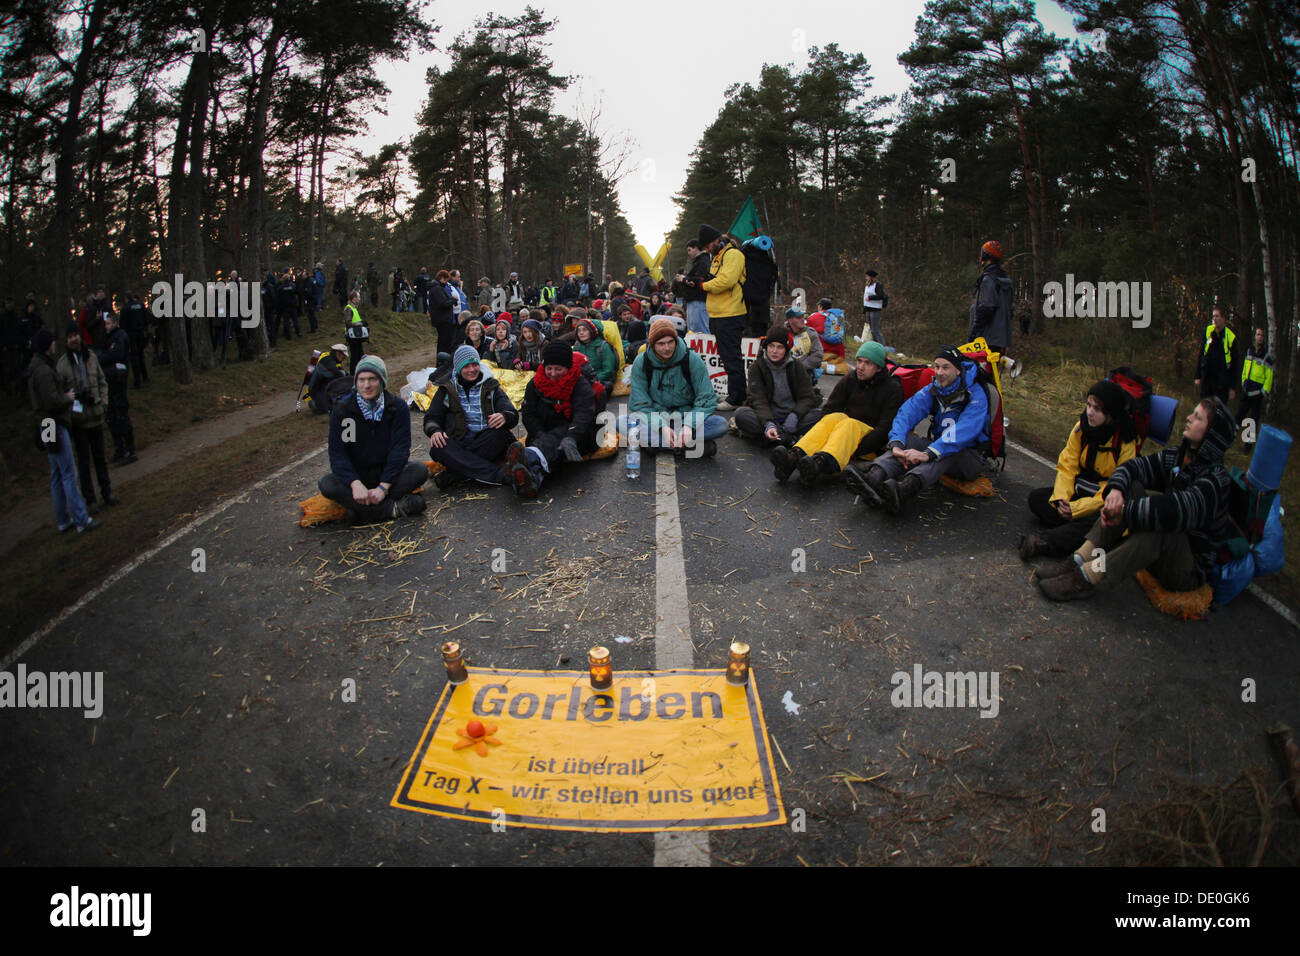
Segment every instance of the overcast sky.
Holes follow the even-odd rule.
[[[756,83],[763,63],[794,65],[805,63],[807,49],[837,42],[843,51],[864,53],[872,70],[874,95],[897,95],[907,88],[908,78],[896,57],[912,43],[916,21],[925,0],[802,0],[734,0],[728,3],[669,0],[653,4],[584,0],[538,0],[532,4],[557,21],[549,49],[554,72],[574,78],[571,88],[557,98],[557,111],[575,117],[579,91],[587,102],[603,97],[603,125],[608,135],[630,134],[636,141],[635,171],[620,184],[621,204],[638,240],[654,254],[675,223],[677,211],[671,197],[682,187],[692,150],[706,127],[715,119],[727,87],[738,82]],[[413,54],[407,63],[384,65],[379,73],[391,89],[386,116],[376,115],[358,147],[373,153],[379,145],[410,136],[426,96],[425,69],[430,65],[447,66],[450,42],[490,11],[506,17],[523,13],[525,0],[499,0],[490,9],[485,3],[434,0],[427,13],[441,27],[435,52]],[[1046,28],[1064,37],[1075,38],[1071,16],[1050,0],[1037,0],[1037,13]]]

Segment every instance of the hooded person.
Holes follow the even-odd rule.
[[[1058,601],[1086,598],[1146,568],[1169,591],[1195,591],[1212,576],[1216,565],[1232,559],[1220,545],[1238,534],[1228,516],[1232,482],[1222,460],[1236,433],[1235,419],[1225,402],[1217,398],[1202,399],[1187,418],[1181,445],[1127,461],[1116,469],[1105,486],[1102,512],[1075,553],[1039,572],[1039,587],[1048,598]]]
[[[423,430],[430,439],[430,457],[445,467],[434,478],[435,485],[442,491],[459,481],[470,479],[489,485],[503,485],[508,480],[504,469],[496,464],[512,442],[511,430],[519,420],[518,412],[497,379],[484,376],[479,356],[472,346],[465,344],[457,349],[453,358],[453,374],[450,382],[442,385],[435,391],[423,421]]]
[[[726,419],[714,412],[719,404],[704,360],[687,346],[671,317],[658,317],[651,324],[645,349],[634,361],[630,375],[629,414],[619,422],[619,434],[627,435],[630,424],[637,426],[639,441],[652,447],[668,448],[676,452],[692,452],[702,439],[704,457],[710,457],[717,452],[716,442],[727,430]],[[685,321],[679,319],[682,329],[685,333]]]
[[[1058,459],[1054,485],[1031,490],[1027,504],[1045,530],[1038,534],[1020,535],[1017,544],[1021,559],[1028,560],[1042,555],[1061,556],[1074,552],[1084,541],[1091,525],[1103,506],[1102,488],[1120,465],[1136,457],[1138,447],[1134,423],[1126,411],[1126,394],[1121,387],[1107,380],[1101,380],[1088,389],[1085,408],[1076,422]]]
[[[111,491],[111,478],[105,454],[104,427],[108,398],[108,383],[94,350],[88,347],[81,337],[78,322],[70,321],[65,330],[66,350],[55,365],[61,391],[72,390],[76,401],[71,416],[71,436],[75,450],[81,492],[88,514],[95,515],[99,510],[91,478],[91,462],[105,504],[116,505],[120,500]]]
[[[805,368],[791,353],[792,337],[785,327],[777,326],[768,330],[760,345],[760,354],[749,368],[746,404],[736,411],[734,420],[741,435],[770,444],[789,445],[795,442],[817,423],[821,416],[822,397]]]
[[[354,368],[354,390],[335,404],[331,412],[328,448],[331,471],[318,482],[321,495],[346,507],[354,524],[420,514],[426,505],[422,496],[412,493],[427,481],[428,471],[422,462],[410,462],[410,415],[408,405],[386,390],[388,370],[380,357],[367,354]]]
[[[903,504],[950,473],[967,480],[977,477],[983,469],[983,458],[977,447],[990,441],[988,398],[978,380],[977,364],[963,357],[955,347],[947,344],[939,349],[934,360],[935,379],[902,404],[890,429],[887,447],[890,453],[881,455],[864,471],[856,467],[846,470],[845,479],[850,489],[863,496],[869,505],[898,513]],[[932,420],[925,439],[913,434],[913,429],[928,417]]]
[[[852,458],[880,452],[884,447],[903,399],[902,383],[886,368],[886,351],[880,343],[864,342],[856,354],[854,371],[839,380],[822,408],[822,418],[790,449],[778,448],[773,451],[771,459],[777,481],[785,481],[797,469],[801,486],[812,487],[819,477],[832,477],[844,469],[847,479],[862,480],[857,467],[849,465]]]
[[[583,354],[591,365],[597,380],[601,382],[607,395],[613,390],[619,367],[618,357],[613,347],[604,337],[604,322],[587,316],[582,316],[575,322],[574,329],[575,335],[574,350]]]
[[[514,370],[525,371],[535,371],[542,366],[542,353],[545,346],[545,338],[542,324],[535,319],[529,318],[522,323],[516,346],[516,357],[512,363]]]
[[[518,345],[516,337],[512,333],[512,324],[510,318],[500,317],[491,329],[488,350],[486,358],[502,369],[510,369],[515,367],[515,361],[518,355]]]
[[[596,399],[593,385],[582,372],[588,360],[564,341],[551,341],[543,349],[543,363],[526,386],[522,415],[529,445],[516,441],[507,450],[506,474],[518,496],[534,499],[554,470],[568,463],[578,462],[596,450]]]
[[[327,395],[328,388],[331,383],[348,375],[344,366],[348,353],[348,347],[342,343],[336,343],[330,346],[329,351],[318,360],[308,384],[308,403],[314,414],[324,414],[330,412],[330,405]]]

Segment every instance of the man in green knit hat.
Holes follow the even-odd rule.
[[[777,447],[771,455],[776,480],[785,482],[796,469],[803,487],[812,487],[819,477],[832,477],[847,467],[853,457],[880,452],[884,447],[897,412],[903,401],[902,384],[886,370],[886,351],[880,343],[866,342],[858,349],[853,373],[845,376],[837,383],[823,407],[823,416],[793,448]]]

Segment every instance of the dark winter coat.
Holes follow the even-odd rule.
[[[378,422],[370,422],[362,415],[355,390],[333,407],[331,417],[328,444],[331,473],[346,483],[359,480],[368,488],[377,487],[381,482],[394,483],[410,458],[410,412],[405,402],[388,392],[384,393],[384,411]],[[343,442],[343,423],[349,420],[353,421],[353,442]]]
[[[1169,446],[1156,453],[1131,459],[1115,470],[1104,490],[1103,497],[1115,488],[1125,494],[1124,522],[1134,532],[1150,531],[1187,534],[1200,577],[1203,581],[1217,563],[1219,544],[1237,535],[1228,517],[1232,481],[1223,465],[1223,455],[1232,444],[1236,428],[1233,414],[1221,400],[1216,400],[1216,411],[1205,438],[1189,463],[1183,464],[1190,447],[1185,440],[1180,446]],[[1129,497],[1128,490],[1135,481],[1148,492],[1164,492],[1135,499]]]
[[[749,370],[746,405],[752,408],[761,423],[776,421],[771,403],[774,392],[773,376],[776,370],[764,353],[752,363]],[[786,375],[790,390],[795,402],[793,412],[800,418],[822,404],[822,397],[807,371],[788,354],[779,369]]]
[[[967,336],[967,342],[983,336],[993,351],[1004,352],[1010,345],[1012,332],[1013,282],[999,264],[991,263],[983,268],[977,283],[974,297],[970,310],[970,323]]]
[[[837,383],[823,407],[824,414],[843,413],[872,427],[872,432],[861,440],[855,455],[879,454],[885,447],[895,418],[903,402],[903,391],[901,383],[896,377],[881,369],[871,379],[861,381],[853,371]]]
[[[81,363],[74,362],[72,354],[66,351],[58,360],[55,367],[60,391],[73,390],[81,400],[83,409],[80,413],[72,412],[71,423],[74,427],[90,429],[100,426],[104,423],[108,399],[108,386],[105,374],[94,352],[83,344],[80,354]]]
[[[437,389],[425,414],[423,422],[424,433],[429,437],[440,430],[456,440],[464,438],[468,432],[467,417],[457,388],[445,384]],[[479,389],[479,402],[484,422],[494,413],[501,413],[505,418],[504,429],[511,430],[519,420],[518,412],[498,380],[494,378],[484,378]],[[467,386],[467,393],[472,388]]]

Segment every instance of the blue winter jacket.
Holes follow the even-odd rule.
[[[890,431],[889,446],[906,446],[907,437],[918,424],[932,413],[936,396],[939,406],[927,435],[931,443],[928,447],[939,459],[991,440],[988,423],[988,400],[983,387],[977,383],[977,367],[974,362],[962,361],[962,375],[946,389],[940,389],[937,379],[918,391],[901,406]]]

